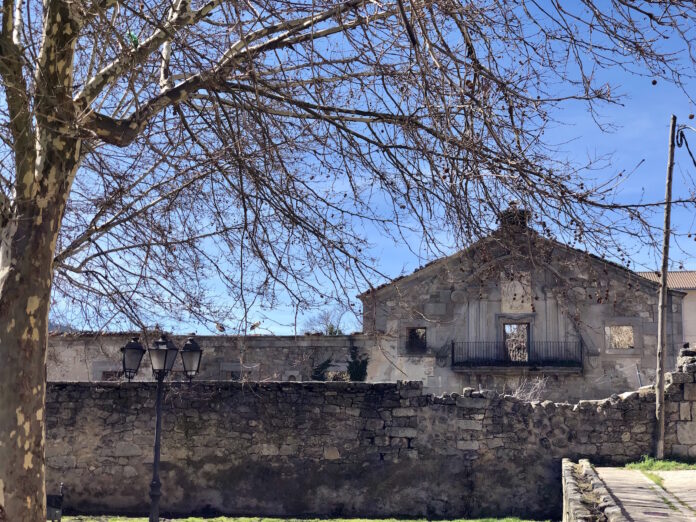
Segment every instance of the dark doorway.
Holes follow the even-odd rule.
[[[504,339],[505,349],[509,360],[515,362],[524,362],[528,361],[529,347],[529,323],[508,323],[504,325]]]

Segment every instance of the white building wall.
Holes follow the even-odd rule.
[[[685,290],[687,293],[683,300],[682,317],[684,342],[689,342],[692,348],[696,348],[696,292],[695,288],[690,290]]]

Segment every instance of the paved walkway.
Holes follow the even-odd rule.
[[[660,471],[655,473],[663,478],[663,485],[666,490],[670,492],[689,508],[696,513],[696,470],[690,470],[686,471]]]
[[[629,519],[635,522],[666,520],[678,522],[687,521],[696,522],[696,471],[681,471],[651,472],[663,478],[663,488],[647,477],[640,471],[620,468],[598,467],[596,471]]]

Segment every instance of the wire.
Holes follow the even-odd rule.
[[[677,147],[681,148],[683,144],[684,145],[695,166],[696,166],[696,159],[690,148],[684,132],[685,129],[688,129],[696,131],[694,128],[687,126],[682,126],[677,130],[676,141]]]

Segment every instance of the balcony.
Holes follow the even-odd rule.
[[[513,346],[508,342],[498,341],[479,341],[475,342],[451,342],[451,366],[456,371],[464,371],[486,367],[495,368],[511,368],[556,369],[576,372],[582,370],[582,343],[565,341],[534,341],[521,345],[517,344]]]

